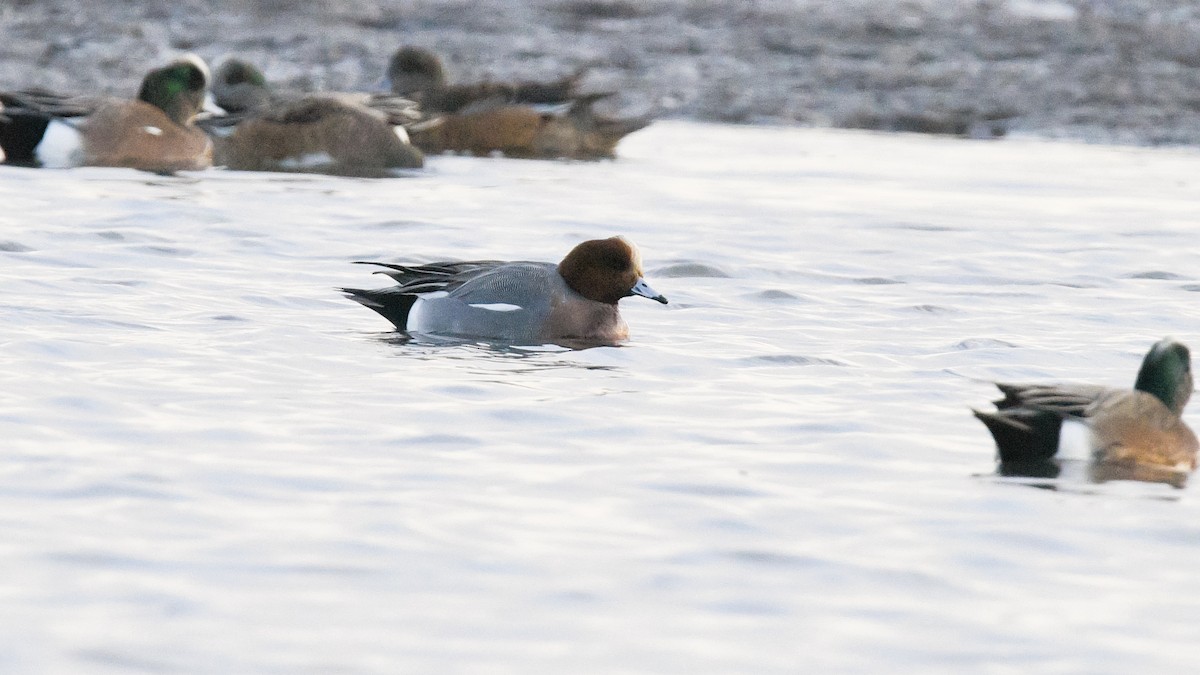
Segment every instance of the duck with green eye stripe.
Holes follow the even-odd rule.
[[[212,165],[212,143],[193,123],[204,106],[210,78],[208,67],[197,56],[187,55],[163,67],[152,70],[144,77],[137,98],[132,100],[59,97],[39,91],[7,93],[4,98],[9,122],[0,123],[0,144],[9,163],[56,168],[87,166],[125,167],[158,172],[204,169]]]
[[[1133,389],[1117,389],[1091,385],[1053,384],[996,384],[1005,397],[995,402],[996,412],[973,411],[990,431],[996,443],[1003,472],[1044,464],[1062,459],[1083,459],[1104,470],[1118,468],[1141,468],[1185,475],[1195,469],[1200,442],[1181,416],[1194,388],[1188,346],[1167,337],[1155,344],[1144,357]]]

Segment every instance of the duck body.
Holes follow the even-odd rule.
[[[648,125],[649,119],[609,119],[597,116],[592,108],[595,97],[584,97],[562,104],[512,104],[497,100],[481,102],[456,113],[435,117],[428,122],[412,125],[408,130],[413,143],[428,153],[461,152],[482,156],[498,152],[508,157],[534,159],[605,159],[614,157],[617,144],[625,136]]]
[[[584,242],[558,264],[526,261],[506,262],[492,260],[436,263],[415,266],[375,263],[399,285],[380,289],[343,289],[351,298],[383,315],[400,331],[468,338],[478,338],[520,344],[540,344],[573,341],[592,343],[614,343],[628,338],[628,327],[618,311],[617,301],[622,297],[640,295],[666,304],[666,298],[652,290],[641,277],[640,262],[629,255],[630,245],[621,238]],[[602,250],[614,251],[612,258],[604,260]]]
[[[424,162],[423,154],[409,143],[403,129],[391,126],[383,115],[363,106],[347,102],[335,96],[314,95],[276,105],[259,113],[247,115],[229,134],[214,136],[217,163],[230,169],[256,171],[294,171],[359,176],[387,175],[390,169],[421,168]]]
[[[194,127],[177,124],[158,107],[142,101],[111,101],[100,106],[78,126],[81,140],[81,164],[87,166],[123,167],[159,172],[207,169],[212,163],[212,144],[202,131]]]
[[[399,282],[400,286],[357,297],[371,300],[395,326],[404,332],[504,340],[516,344],[538,344],[565,339],[615,343],[628,337],[628,326],[620,316],[616,305],[588,300],[566,284],[552,263],[530,262],[466,262],[413,267],[389,266],[388,274]],[[413,288],[440,286],[440,290],[411,295]]]

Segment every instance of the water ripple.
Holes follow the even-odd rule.
[[[718,267],[705,263],[688,261],[684,261],[654,268],[651,273],[652,277],[671,278],[728,278],[730,275]]]

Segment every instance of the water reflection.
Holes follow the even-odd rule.
[[[1033,479],[1021,483],[1035,487],[1054,490],[1067,486],[1085,484],[1102,484],[1118,481],[1164,484],[1180,490],[1186,487],[1189,474],[1156,466],[1107,462],[1095,462],[1083,460],[1053,459],[1043,461],[1027,462],[999,462],[996,475],[1007,478]]]
[[[539,345],[515,345],[504,342],[392,331],[375,335],[378,342],[398,348],[395,356],[422,360],[457,362],[464,372],[492,374],[494,369],[478,367],[493,364],[503,364],[505,373],[531,373],[558,370],[621,371],[621,366],[592,363],[569,358],[580,351],[598,347],[620,348],[622,345],[604,345],[582,342],[575,346],[553,344]]]
[[[440,349],[451,348],[459,348],[489,355],[522,358],[551,353],[567,353],[601,347],[621,348],[623,344],[581,340],[564,339],[557,342],[538,345],[517,345],[502,341],[487,340],[474,337],[469,338],[420,333],[409,333],[401,331],[380,334],[379,341],[397,346]],[[432,350],[424,353],[434,353]]]

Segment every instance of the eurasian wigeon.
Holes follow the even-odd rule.
[[[485,155],[498,152],[511,157],[596,159],[613,157],[618,143],[623,137],[648,125],[649,118],[616,119],[598,115],[593,108],[596,102],[612,93],[580,94],[576,91],[582,72],[551,83],[524,82],[511,84],[490,82],[462,85],[448,84],[441,60],[429,50],[415,47],[402,47],[390,58],[388,77],[393,92],[417,100],[430,119],[407,127],[412,143],[429,153],[451,151]]]
[[[990,430],[997,446],[1002,469],[1045,463],[1062,458],[1072,450],[1064,438],[1067,425],[1080,425],[1084,433],[1084,458],[1102,468],[1147,468],[1166,472],[1185,473],[1196,469],[1197,437],[1180,417],[1193,389],[1189,351],[1186,345],[1166,337],[1153,346],[1144,358],[1133,389],[1117,389],[1091,385],[1052,384],[996,384],[1005,397],[995,402],[996,412],[973,412]]]
[[[252,64],[231,57],[217,71],[213,88],[216,103],[230,114],[208,120],[203,125],[214,139],[217,164],[237,170],[304,172],[359,176],[387,176],[392,169],[419,168],[424,164],[423,153],[408,142],[408,136],[400,124],[420,119],[413,102],[390,95],[323,93],[286,96],[272,93],[263,74]]]
[[[207,136],[193,124],[203,107],[210,79],[208,67],[196,56],[188,55],[160,68],[152,70],[145,76],[135,100],[102,99],[92,100],[76,97],[58,97],[42,92],[11,92],[6,99],[6,115],[10,121],[0,124],[0,143],[10,163],[61,168],[81,165],[123,167],[159,172],[205,169],[211,165],[212,145]]]
[[[522,345],[557,343],[611,344],[628,338],[628,327],[618,311],[618,300],[635,294],[666,304],[667,300],[644,281],[640,256],[634,245],[622,236],[605,239],[585,241],[573,248],[560,263],[483,261],[443,262],[412,266],[368,262],[385,268],[380,272],[392,277],[400,285],[377,289],[342,289],[348,296],[384,316],[404,332],[493,340]]]

